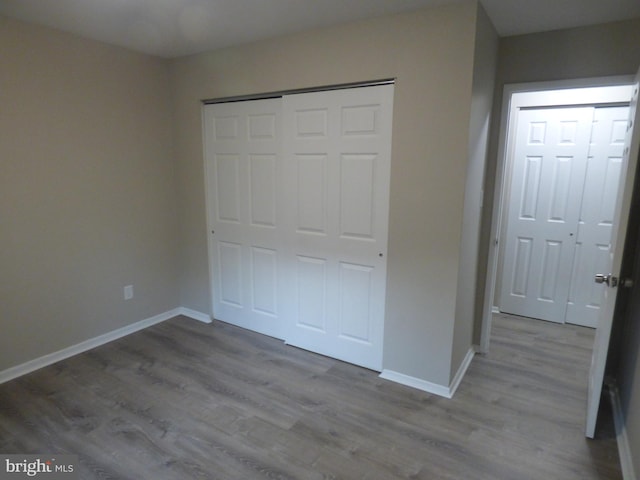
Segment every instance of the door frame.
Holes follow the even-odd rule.
[[[499,138],[489,245],[487,254],[488,258],[482,312],[479,352],[485,354],[489,352],[492,317],[495,312],[494,301],[503,242],[506,226],[506,205],[509,200],[513,152],[515,145],[513,134],[519,109],[527,107],[557,107],[620,104],[626,102],[620,100],[625,88],[630,91],[634,81],[633,75],[622,76],[513,84],[504,85],[500,122]],[[607,94],[603,95],[602,87],[612,87]],[[629,92],[626,104],[631,97]]]

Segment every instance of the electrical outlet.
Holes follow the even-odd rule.
[[[124,299],[127,300],[132,299],[134,295],[133,290],[133,285],[128,285],[124,287]]]

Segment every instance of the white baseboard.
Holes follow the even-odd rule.
[[[201,322],[206,323],[213,323],[210,315],[194,310],[184,307],[179,307],[177,310],[179,315],[182,315]]]
[[[207,323],[212,323],[208,315],[189,309],[183,307],[179,307],[152,317],[137,322],[87,340],[63,349],[40,357],[2,371],[0,371],[0,384],[11,380],[57,362],[120,338],[170,319],[179,315],[183,315],[193,319]]]
[[[500,311],[500,310],[498,306],[492,306],[492,313],[496,314],[501,312]]]
[[[635,473],[632,455],[621,405],[617,385],[609,383],[608,387],[611,399],[615,427],[619,454],[622,472],[624,480],[638,480]]]
[[[437,384],[401,373],[386,369],[385,368],[378,377],[407,386],[450,399],[453,397],[476,352],[475,347],[471,346],[449,386],[445,386]]]
[[[449,387],[451,397],[448,398],[452,398],[460,384],[476,353],[476,349],[475,346],[471,346],[456,373]]]
[[[450,389],[447,387],[414,377],[390,370],[384,369],[378,377],[388,380],[423,391],[447,398],[451,398]]]

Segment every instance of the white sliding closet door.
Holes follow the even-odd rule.
[[[206,105],[204,115],[210,267],[214,317],[219,320],[283,339],[289,344],[376,370],[382,369],[386,274],[393,85],[374,86],[288,95],[282,98]]]
[[[212,285],[213,312],[217,319],[272,336],[283,338],[283,324],[281,320],[282,290],[281,280],[283,236],[279,207],[281,178],[280,168],[282,143],[281,128],[282,99],[262,100],[206,105],[204,112],[205,160],[206,167],[208,216],[210,232],[209,238],[210,274]]]
[[[520,110],[518,120],[508,220],[500,311],[551,321],[596,327],[603,294],[601,286],[593,282],[595,274],[601,272],[608,261],[611,234],[622,161],[629,107],[587,107]]]
[[[619,183],[622,172],[625,141],[628,123],[629,106],[595,108],[592,133],[581,205],[580,219],[577,230],[575,254],[565,322],[596,328],[600,309],[604,294],[602,286],[593,281],[596,274],[607,270],[611,237]]]
[[[564,323],[580,212],[581,194],[584,184],[594,108],[589,107],[548,109],[520,110],[518,118],[511,189],[511,200],[508,207],[506,240],[500,306],[501,311],[534,318]]]
[[[286,340],[289,344],[376,370],[381,371],[384,321],[393,85],[380,86],[291,95],[284,98],[284,173],[286,246],[284,250],[286,258],[287,299],[283,309],[286,313]]]

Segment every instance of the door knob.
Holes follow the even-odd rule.
[[[618,284],[618,278],[614,276],[611,274],[606,275],[602,274],[596,274],[595,277],[595,282],[600,284],[604,283],[608,286],[612,287],[616,287]]]

